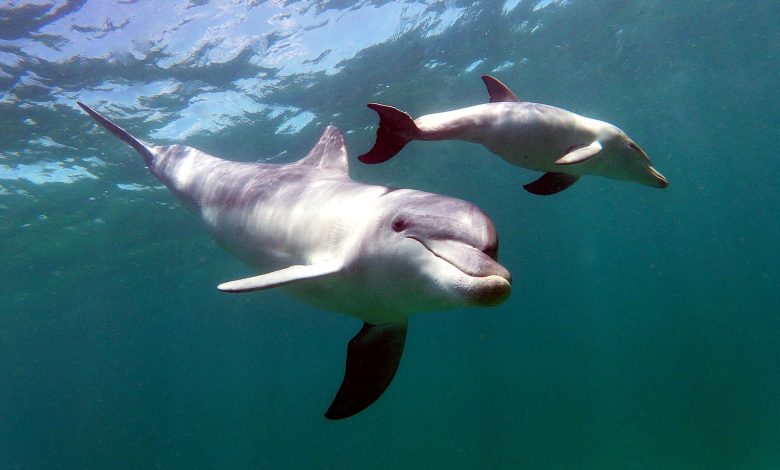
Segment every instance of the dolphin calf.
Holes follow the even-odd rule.
[[[501,303],[510,295],[510,272],[497,262],[498,238],[493,223],[479,208],[465,201],[409,189],[397,189],[359,183],[349,177],[347,149],[341,131],[329,125],[309,154],[292,164],[268,164],[227,161],[183,145],[151,146],[136,138],[88,106],[78,103],[92,118],[142,155],[148,167],[183,203],[198,214],[217,241],[261,274],[221,284],[217,287],[224,292],[247,292],[279,287],[310,305],[356,317],[365,323],[348,345],[344,379],[325,415],[329,420],[350,417],[372,404],[385,391],[396,373],[404,348],[409,314],[470,306],[493,306]]]
[[[653,167],[647,154],[619,128],[609,123],[581,116],[563,109],[541,104],[521,102],[511,90],[498,80],[488,75],[482,75],[490,97],[490,103],[440,113],[425,115],[416,119],[393,107],[372,102],[367,106],[376,111],[380,119],[375,145],[369,152],[358,157],[363,163],[374,164],[389,160],[411,140],[460,140],[479,143],[508,162],[528,169],[545,172],[543,176],[523,187],[532,194],[549,195],[562,191],[576,182],[582,175],[593,174],[615,179],[632,181],[657,188],[666,188],[668,181]]]

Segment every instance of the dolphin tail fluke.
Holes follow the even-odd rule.
[[[148,164],[152,164],[153,156],[149,148],[142,142],[123,129],[88,106],[82,103],[77,101],[77,104],[86,112],[98,123],[120,139],[132,147],[142,155],[147,163]]]
[[[337,420],[347,418],[356,414],[375,402],[389,386],[398,368],[405,344],[407,329],[407,321],[400,324],[373,325],[366,322],[360,331],[348,344],[346,367],[344,379],[333,401],[325,414],[326,419]]]
[[[410,141],[418,137],[421,132],[410,115],[396,108],[376,103],[366,105],[378,113],[380,120],[375,144],[370,151],[358,157],[361,162],[368,164],[375,164],[385,162],[394,156]]]

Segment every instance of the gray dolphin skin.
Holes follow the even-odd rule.
[[[484,74],[483,79],[490,96],[490,103],[440,113],[425,115],[416,119],[393,107],[376,103],[367,104],[381,117],[375,144],[369,152],[358,157],[361,162],[371,164],[387,161],[395,155],[411,140],[460,140],[479,143],[508,162],[524,168],[545,172],[541,178],[523,186],[528,192],[539,195],[555,194],[571,186],[583,175],[598,175],[615,179],[631,181],[657,188],[668,187],[667,179],[653,168],[647,154],[621,130],[612,124],[581,116],[563,109],[541,104],[520,102],[514,93],[497,79]]]
[[[363,327],[348,344],[344,379],[325,415],[327,419],[342,419],[356,414],[377,400],[393,379],[403,354],[409,314],[470,306],[492,306],[504,302],[511,292],[511,274],[497,262],[498,239],[493,223],[479,208],[465,201],[408,189],[397,189],[359,183],[349,177],[347,149],[342,133],[334,126],[327,127],[313,149],[299,161],[289,164],[242,163],[224,160],[184,145],[149,146],[84,104],[78,103],[92,118],[142,155],[151,172],[185,204],[199,215],[216,240],[261,275],[219,284],[218,289],[227,292],[247,292],[278,287],[317,308],[349,315],[363,321]]]

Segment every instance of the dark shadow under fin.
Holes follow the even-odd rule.
[[[390,159],[403,149],[405,145],[419,134],[419,130],[410,115],[393,107],[376,103],[371,103],[366,106],[377,112],[380,119],[374,146],[365,154],[358,156],[358,160],[367,164],[376,164],[384,162]]]
[[[407,329],[407,323],[376,325],[366,323],[348,345],[345,375],[341,385],[333,401],[325,414],[325,418],[333,420],[343,419],[354,415],[366,408],[378,399],[390,384],[398,368],[405,344]]]
[[[563,191],[575,183],[581,176],[561,173],[548,172],[546,173],[536,180],[523,186],[525,190],[532,194],[541,195],[551,195]]]
[[[482,79],[486,86],[489,94],[491,103],[500,102],[518,102],[520,101],[514,93],[504,84],[495,78],[489,75],[482,75]]]

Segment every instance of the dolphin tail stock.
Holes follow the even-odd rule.
[[[407,320],[402,323],[377,325],[366,323],[358,333],[348,344],[345,374],[341,386],[325,414],[326,419],[339,420],[355,415],[376,401],[387,388],[393,379],[399,365],[404,348],[407,330]]]
[[[123,141],[135,149],[138,153],[142,155],[147,164],[151,166],[153,155],[148,147],[142,142],[133,136],[128,132],[100,114],[89,106],[77,101],[77,104],[95,120],[99,124]]]
[[[417,138],[421,132],[410,115],[396,108],[376,103],[370,103],[366,106],[378,113],[380,120],[375,144],[368,152],[358,157],[359,161],[368,164],[376,164],[384,162],[395,156],[408,142]]]

